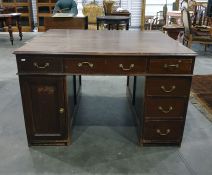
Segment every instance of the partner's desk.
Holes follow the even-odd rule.
[[[192,51],[179,43],[160,32],[154,31],[150,32],[130,31],[91,31],[79,30],[56,29],[48,31],[42,35],[37,37],[22,47],[15,51],[17,62],[23,106],[26,128],[29,145],[60,145],[69,144],[71,140],[71,127],[73,119],[73,114],[77,102],[77,97],[80,87],[76,80],[77,75],[123,75],[128,76],[127,90],[130,102],[136,114],[136,118],[138,130],[139,142],[145,144],[169,144],[180,145],[182,138],[186,115],[193,70],[195,58],[196,54]]]

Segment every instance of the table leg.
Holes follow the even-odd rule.
[[[22,35],[23,37],[22,31],[22,27],[20,21],[20,16],[18,16],[17,19],[17,23],[19,32],[20,40],[22,40]]]
[[[12,24],[12,17],[11,17],[7,18],[8,31],[10,36],[10,40],[13,46],[13,39],[14,41],[13,37]]]
[[[126,25],[126,30],[129,30],[129,22],[127,22]]]
[[[116,25],[116,30],[119,30],[119,24]]]
[[[111,24],[108,24],[108,30],[112,29],[111,28]]]
[[[97,20],[97,30],[99,30],[99,22]]]

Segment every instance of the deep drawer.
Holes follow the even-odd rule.
[[[18,58],[17,60],[18,72],[25,72],[40,73],[49,72],[47,73],[56,72],[62,72],[63,70],[62,60],[60,59],[54,59],[47,57],[46,58],[32,57],[30,55],[29,59],[28,57],[24,58]]]
[[[147,86],[146,90],[147,96],[178,96],[185,97],[189,96],[191,83],[191,77],[147,77],[146,82],[146,86]]]
[[[145,142],[151,141],[154,142],[165,142],[180,141],[182,137],[184,125],[184,122],[182,121],[148,121],[144,123],[143,136],[144,143]]]
[[[192,74],[193,70],[193,64],[192,59],[150,59],[149,64],[149,68],[148,72],[151,73],[169,74]]]
[[[182,118],[185,114],[187,107],[187,100],[184,98],[147,98],[146,102],[145,103],[145,119],[146,117],[150,118],[153,117],[153,118],[157,117],[158,118],[164,118],[168,119],[175,118]]]
[[[64,65],[65,65],[64,69],[65,73],[71,73],[84,75],[82,74],[99,74],[97,73],[101,74],[105,73],[105,63],[106,65],[105,59],[101,59],[83,58],[73,58],[71,59],[64,59]]]

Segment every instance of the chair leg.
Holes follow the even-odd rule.
[[[188,41],[188,48],[191,48],[191,43],[192,42]]]

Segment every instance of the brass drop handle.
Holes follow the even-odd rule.
[[[91,68],[95,67],[94,66],[94,64],[89,62],[80,62],[79,64],[78,62],[78,67],[82,67],[84,63],[86,65],[87,65]]]
[[[175,69],[179,68],[179,64],[164,64],[164,68],[166,69],[173,68],[177,68]]]
[[[59,111],[60,114],[63,114],[65,110],[63,109],[65,108],[60,108]]]
[[[124,68],[123,64],[119,64],[119,68],[120,68],[124,71],[130,71],[133,67],[134,69],[134,64],[131,64],[129,68]]]
[[[173,107],[171,105],[168,110],[164,110],[163,107],[159,106],[158,109],[159,110],[166,114],[173,110]]]
[[[176,88],[176,86],[174,84],[168,91],[165,87],[165,86],[162,85],[161,88],[163,91],[164,92],[168,93],[173,92]]]
[[[163,131],[162,133],[160,129],[157,129],[156,131],[159,135],[164,136],[165,136],[169,134],[171,130],[170,129],[166,129],[166,132],[163,133]]]
[[[48,67],[49,67],[50,63],[46,62],[48,63],[46,63],[42,66],[38,65],[38,63],[36,62],[33,63],[34,67],[35,67],[39,69],[44,69]]]

